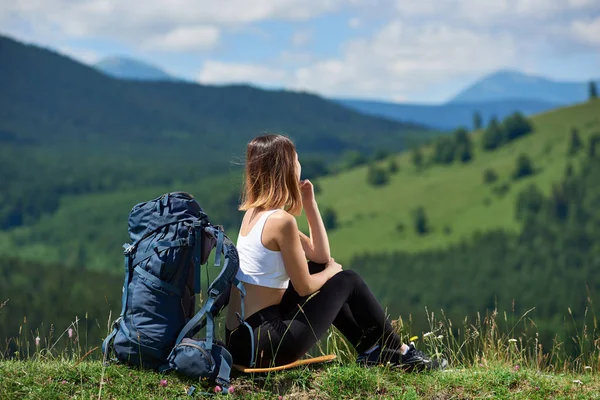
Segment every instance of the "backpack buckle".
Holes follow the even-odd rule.
[[[124,255],[128,255],[132,252],[135,247],[133,244],[124,244],[123,247],[124,247],[124,251],[123,253]]]

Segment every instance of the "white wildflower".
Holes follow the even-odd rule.
[[[516,339],[512,338],[507,341],[511,343],[515,343],[518,341]]]
[[[424,334],[423,337],[424,338],[428,337],[429,336],[435,334],[432,332],[428,332]]]

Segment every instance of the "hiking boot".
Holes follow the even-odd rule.
[[[384,362],[380,361],[381,349],[379,345],[375,345],[370,349],[358,355],[356,362],[364,366],[373,366],[378,365]]]
[[[399,350],[383,349],[378,345],[367,351],[360,354],[357,359],[357,363],[367,366],[384,365],[389,363],[408,372],[425,370],[444,369],[447,367],[447,360],[443,359],[437,360],[432,360],[423,353],[415,348],[414,343],[410,342],[408,352],[403,356]]]
[[[416,349],[412,341],[409,346],[409,349],[405,355],[402,355],[401,365],[398,366],[409,372],[414,371],[430,370],[441,369],[445,369],[447,366],[447,360],[443,359],[433,360],[428,357],[422,352]]]

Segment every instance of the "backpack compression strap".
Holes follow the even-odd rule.
[[[111,343],[115,336],[118,330],[118,325],[125,314],[128,295],[128,289],[130,272],[131,258],[129,250],[129,246],[125,243],[124,247],[128,246],[125,250],[125,260],[124,264],[125,268],[125,277],[123,287],[122,302],[122,306],[120,316],[113,323],[114,328],[110,334],[106,337],[102,344],[101,349],[104,356],[104,363],[108,362],[112,348],[112,344]]]
[[[239,259],[237,251],[233,243],[222,231],[212,226],[204,228],[206,232],[214,236],[217,240],[217,254],[214,256],[216,261],[220,260],[220,252],[225,254],[223,267],[220,273],[208,288],[208,299],[204,305],[192,319],[191,318],[181,331],[174,345],[176,346],[193,330],[198,327],[201,330],[205,322],[207,326],[206,337],[207,350],[211,351],[214,331],[213,310],[213,305],[220,294],[227,290],[229,285],[235,280],[235,276],[239,268]]]

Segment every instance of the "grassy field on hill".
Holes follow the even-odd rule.
[[[361,398],[396,399],[454,399],[458,398],[535,399],[563,398],[576,399],[591,399],[600,397],[600,378],[598,374],[549,374],[527,369],[515,370],[514,366],[500,365],[461,369],[451,372],[439,372],[428,374],[406,374],[382,367],[367,369],[355,366],[334,364],[314,369],[304,368],[262,377],[238,376],[233,381],[234,393],[224,398],[255,399],[353,399]],[[69,398],[127,399],[172,398],[207,398],[200,393],[214,392],[214,387],[171,375],[166,377],[150,371],[136,371],[123,366],[112,366],[103,371],[101,361],[76,363],[72,362],[0,361],[0,397],[6,400],[28,398],[60,399]],[[186,395],[192,385],[196,388],[192,396]]]
[[[391,175],[388,185],[376,187],[367,184],[367,166],[333,176],[324,177],[317,182],[323,191],[318,196],[321,209],[332,208],[337,214],[339,227],[329,233],[333,256],[340,260],[349,260],[352,256],[365,252],[385,252],[399,250],[414,252],[435,248],[441,248],[471,237],[474,232],[501,228],[516,232],[520,226],[514,217],[514,207],[517,194],[533,182],[545,193],[550,191],[553,183],[561,178],[569,161],[567,149],[571,128],[577,128],[585,144],[592,133],[600,133],[600,100],[561,109],[535,116],[532,120],[535,132],[490,152],[481,150],[481,132],[473,132],[474,158],[469,164],[456,163],[447,166],[433,165],[419,172],[412,163],[410,152],[395,156],[400,171]],[[534,175],[515,181],[511,178],[517,159],[523,153],[531,158],[536,171]],[[425,236],[417,235],[413,227],[412,211],[420,206],[424,207],[433,231]],[[484,171],[491,167],[499,176],[494,184],[485,184],[483,179]],[[502,195],[496,194],[493,190],[507,184],[508,190]],[[381,166],[385,168],[389,160],[381,161]],[[397,227],[400,223],[405,227],[400,233]],[[451,229],[450,233],[445,232],[445,227]],[[301,223],[301,229],[306,229],[306,225]]]
[[[534,399],[563,398],[600,398],[599,352],[600,345],[592,343],[597,337],[597,332],[589,326],[590,337],[582,334],[576,338],[582,345],[582,351],[574,358],[565,357],[561,351],[541,352],[533,335],[513,339],[511,326],[507,326],[496,312],[493,316],[472,322],[468,331],[456,334],[451,325],[443,323],[439,332],[420,335],[409,339],[416,342],[417,347],[429,354],[440,354],[448,360],[450,366],[444,371],[406,373],[389,365],[381,365],[369,368],[361,367],[354,362],[356,355],[336,330],[330,330],[310,355],[334,354],[338,357],[332,362],[265,374],[243,374],[231,372],[233,391],[226,398],[255,399],[332,399],[385,398],[408,399],[499,398]],[[25,333],[20,338],[20,355],[12,359],[0,358],[0,399],[38,398],[51,399],[74,398],[126,398],[136,399],[159,398],[188,398],[189,388],[194,387],[191,398],[199,398],[215,392],[215,382],[182,377],[174,373],[162,374],[111,363],[105,367],[100,360],[100,352],[92,343],[88,352],[78,340],[84,333],[76,328],[70,338],[64,333],[47,346],[43,340],[38,347],[34,346],[32,337]],[[405,326],[399,324],[395,326],[405,342],[409,340]]]

